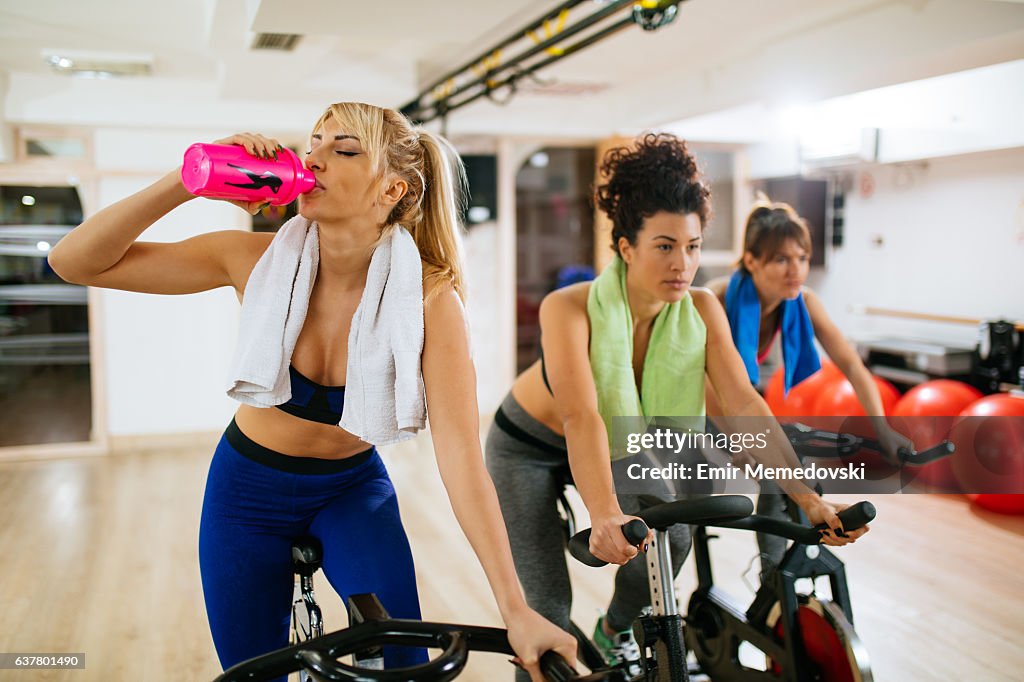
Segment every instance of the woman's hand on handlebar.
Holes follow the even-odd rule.
[[[238,133],[215,141],[213,144],[224,145],[241,145],[248,154],[257,158],[270,159],[276,158],[278,153],[283,147],[276,139],[253,133]],[[248,202],[236,200],[222,199],[240,208],[254,216],[270,202],[264,201]]]
[[[516,654],[515,663],[527,670],[533,682],[546,682],[539,665],[540,658],[546,651],[553,651],[562,656],[571,667],[575,667],[577,643],[575,639],[568,633],[555,625],[524,604],[522,608],[505,618],[509,641]]]
[[[913,443],[910,439],[893,429],[883,418],[879,424],[876,424],[876,432],[880,449],[889,463],[895,465],[899,465],[903,459],[900,454],[900,450],[904,450],[907,454],[913,454],[915,451]]]
[[[592,527],[589,545],[589,549],[594,556],[606,562],[621,565],[625,564],[636,556],[641,549],[636,546],[630,545],[623,534],[623,526],[638,517],[625,515],[620,512],[599,517],[592,517]],[[652,541],[653,530],[645,537],[643,549]]]
[[[855,530],[846,530],[842,528],[842,523],[837,514],[850,505],[829,502],[819,497],[816,502],[802,507],[812,526],[820,524],[826,524],[831,530],[822,532],[822,544],[833,546],[842,546],[854,542],[870,530],[867,525]]]

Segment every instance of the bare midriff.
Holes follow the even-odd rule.
[[[357,454],[372,446],[336,425],[323,424],[302,419],[275,408],[259,408],[247,405],[241,405],[235,415],[235,420],[239,428],[248,438],[269,449],[285,455],[326,459],[343,459]]]
[[[520,406],[532,417],[559,435],[564,435],[561,417],[558,412],[553,398],[543,381],[539,359],[518,377],[512,386],[511,393]]]

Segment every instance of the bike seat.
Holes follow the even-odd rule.
[[[311,575],[322,567],[323,553],[321,542],[316,538],[311,536],[302,536],[293,541],[291,549],[293,568],[296,573]]]

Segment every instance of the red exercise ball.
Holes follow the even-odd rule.
[[[900,399],[892,412],[893,416],[917,417],[922,416],[957,416],[971,404],[983,397],[982,393],[971,385],[957,381],[941,379],[926,382],[912,388]]]
[[[962,382],[941,379],[926,382],[914,387],[899,400],[893,410],[890,422],[896,430],[911,439],[916,450],[920,451],[933,447],[948,438],[955,417],[984,395],[974,387]],[[956,489],[956,483],[951,464],[951,459],[947,457],[929,464],[916,470],[916,480],[930,486],[946,489]]]
[[[1024,398],[1003,394],[995,394],[980,399],[966,408],[954,422],[950,437],[956,448],[952,464],[956,480],[961,490],[966,493],[1013,494],[1024,492]]]
[[[814,416],[812,406],[817,397],[832,383],[842,378],[842,374],[836,365],[830,361],[824,360],[820,370],[798,384],[792,387],[788,395],[783,399],[784,379],[784,368],[780,367],[771,380],[766,392],[766,399],[775,416],[792,416],[799,417]]]
[[[998,513],[1019,515],[1024,513],[1024,494],[968,494],[967,497],[975,504],[979,507]]]
[[[812,414],[820,416],[837,416],[849,417],[854,416],[865,417],[866,413],[858,398],[850,381],[845,378],[828,386],[828,390],[821,391],[814,401]],[[876,376],[872,376],[879,391],[883,406],[883,410],[886,415],[891,414],[900,396],[899,391],[889,382]]]

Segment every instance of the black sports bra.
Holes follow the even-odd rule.
[[[345,386],[323,386],[307,378],[290,365],[289,369],[291,388],[291,398],[285,403],[275,406],[279,409],[302,419],[320,423],[337,425],[340,421],[344,403]]]
[[[550,385],[546,370],[546,366],[545,364],[543,350],[542,346],[538,346],[539,350],[539,357],[541,364],[542,379],[544,384],[548,391],[553,397],[553,392]]]

